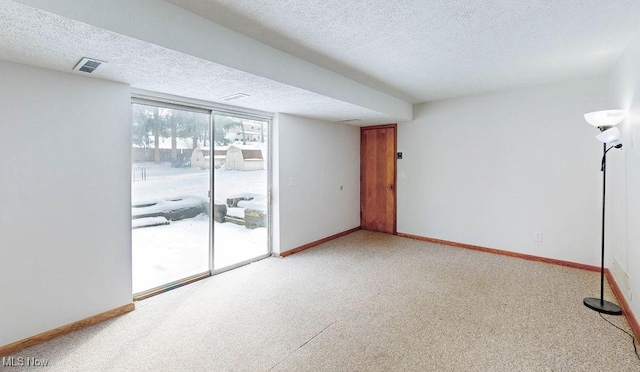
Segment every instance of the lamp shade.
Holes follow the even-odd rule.
[[[614,146],[618,144],[620,144],[620,132],[618,128],[617,127],[613,127],[602,132],[595,137],[601,142],[605,143],[610,146]]]
[[[624,119],[625,115],[624,110],[605,110],[601,111],[597,111],[584,114],[585,120],[590,124],[596,127],[610,127],[614,126],[618,124]]]

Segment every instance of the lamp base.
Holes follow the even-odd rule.
[[[585,306],[589,308],[598,312],[607,314],[612,315],[622,315],[622,309],[617,305],[611,302],[599,299],[600,298],[584,298],[583,302]]]

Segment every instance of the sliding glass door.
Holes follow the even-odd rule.
[[[133,294],[156,289],[193,276],[210,274],[210,210],[209,193],[211,182],[210,158],[211,114],[201,110],[187,110],[151,105],[133,104],[132,149],[132,251]]]
[[[248,119],[241,115],[225,114],[215,114],[214,119],[214,171],[213,232],[214,241],[213,270],[219,271],[246,263],[269,254],[269,195],[268,191],[269,147],[269,120]]]
[[[266,257],[270,254],[269,162],[270,118],[241,111],[205,109],[144,100],[133,102],[131,179],[132,183],[132,256],[133,294],[140,299],[174,287]]]

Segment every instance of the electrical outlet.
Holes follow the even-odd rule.
[[[541,242],[543,241],[543,237],[542,232],[534,232],[534,241],[537,242]]]

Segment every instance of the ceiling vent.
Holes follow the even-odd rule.
[[[74,68],[74,70],[88,73],[92,73],[101,65],[105,63],[105,62],[90,58],[84,57]]]
[[[342,120],[337,122],[337,123],[344,124],[354,124],[361,121],[361,119],[349,119],[345,120]]]
[[[242,93],[238,93],[223,97],[222,97],[219,99],[226,101],[230,101],[247,98],[248,97],[250,97],[250,95]]]

